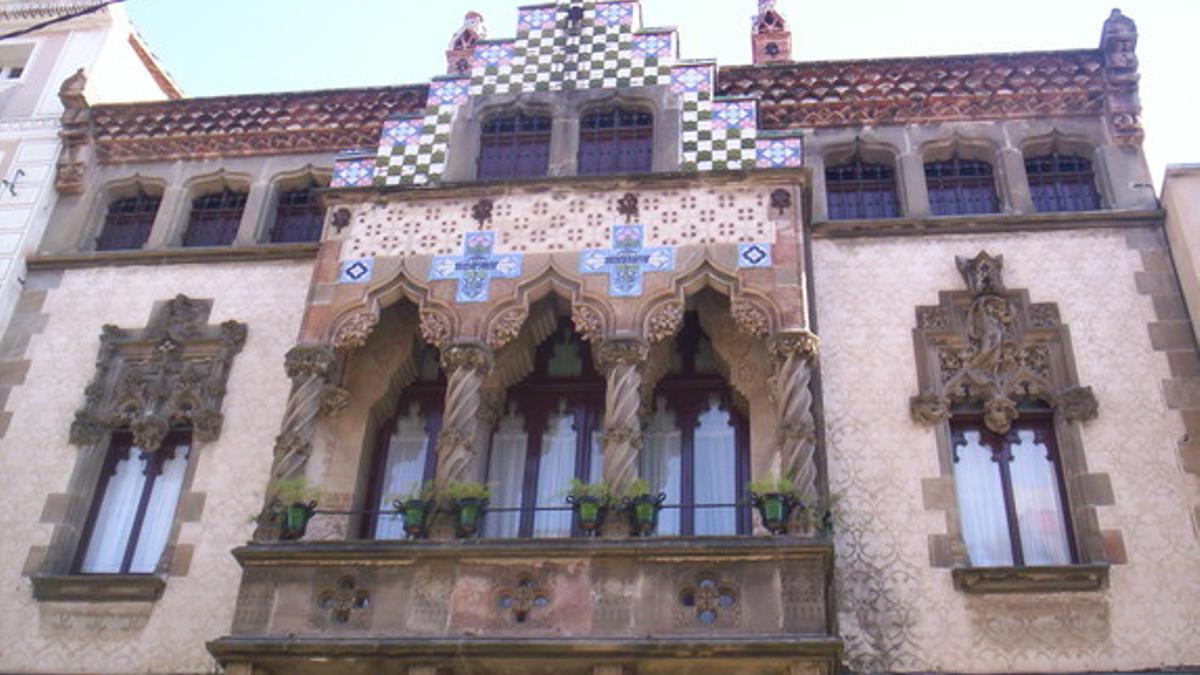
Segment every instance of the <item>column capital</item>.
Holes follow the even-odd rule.
[[[646,342],[639,338],[628,337],[610,338],[600,343],[597,352],[597,368],[606,375],[621,366],[643,367],[648,357],[649,347]]]
[[[801,330],[776,333],[768,339],[768,351],[771,358],[779,364],[794,356],[809,362],[813,362],[818,358],[820,351],[820,338],[809,330]]]
[[[304,376],[319,377],[327,380],[331,377],[333,368],[337,360],[337,356],[333,349],[324,345],[306,344],[308,345],[298,345],[289,350],[285,356],[285,370],[289,378],[294,379]]]
[[[448,345],[441,351],[441,366],[448,374],[453,373],[461,369],[468,369],[480,374],[485,374],[490,370],[494,362],[493,352],[487,345],[475,342],[461,342]]]

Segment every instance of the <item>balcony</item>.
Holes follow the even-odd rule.
[[[292,673],[484,673],[701,672],[711,674],[835,672],[841,644],[834,636],[831,592],[832,544],[824,538],[730,536],[603,539],[491,539],[448,541],[329,541],[247,545],[233,552],[244,570],[232,634],[208,645],[221,664]]]

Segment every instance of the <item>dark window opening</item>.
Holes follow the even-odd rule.
[[[900,216],[895,173],[891,166],[866,162],[856,156],[839,165],[827,167],[825,173],[829,218],[834,220],[892,218]]]
[[[324,213],[319,204],[317,192],[320,188],[315,182],[306,187],[282,192],[277,202],[275,223],[271,231],[270,241],[274,243],[290,243],[319,241],[323,223]]]
[[[588,114],[582,118],[578,159],[578,174],[583,175],[594,175],[648,172],[652,170],[653,150],[653,119],[650,113],[614,107]]]
[[[101,251],[136,249],[143,247],[148,239],[161,201],[161,196],[147,194],[139,190],[136,196],[117,199],[110,203],[100,235],[96,238],[96,250]]]
[[[993,167],[987,162],[963,159],[956,156],[948,160],[926,163],[925,170],[931,212],[937,216],[999,213],[1000,206],[995,187]]]
[[[194,199],[188,227],[183,240],[183,247],[207,246],[220,246],[232,244],[237,234],[247,198],[247,193],[226,188],[221,191],[203,195]]]
[[[547,116],[527,116],[521,112],[514,115],[493,118],[484,123],[481,135],[477,176],[479,180],[494,180],[516,178],[542,177],[548,174],[551,134],[551,119]]]
[[[170,535],[190,456],[190,431],[172,431],[157,451],[146,452],[135,446],[129,432],[118,432],[113,435],[83,532],[82,542],[75,564],[76,571],[86,574],[151,574],[156,572]]]
[[[1096,186],[1092,164],[1089,160],[1082,157],[1052,153],[1048,155],[1026,158],[1025,165],[1032,197],[1038,212],[1060,212],[1100,210],[1100,197]]]
[[[1076,560],[1062,468],[1051,417],[1047,414],[1039,416],[1022,414],[1007,434],[997,434],[986,428],[980,415],[957,416],[950,422],[956,487],[964,540],[973,566],[1069,565]]]

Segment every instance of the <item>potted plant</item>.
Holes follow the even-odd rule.
[[[601,483],[587,484],[577,478],[573,478],[567,494],[566,500],[573,508],[581,531],[590,536],[594,536],[599,532],[612,500],[610,491],[607,486]]]
[[[637,479],[627,491],[622,503],[624,509],[629,515],[632,531],[635,536],[649,536],[655,532],[657,525],[659,512],[666,497],[665,493],[652,494],[649,484],[645,479]]]
[[[319,491],[309,485],[304,476],[275,480],[269,489],[274,507],[279,510],[281,517],[280,539],[287,541],[300,539],[304,536],[308,524],[315,512]]]
[[[407,536],[412,539],[424,538],[428,533],[428,526],[434,510],[434,485],[431,481],[423,484],[415,484],[408,492],[389,496],[389,500],[404,519],[404,530]]]
[[[750,489],[754,506],[758,509],[763,525],[773,534],[787,534],[788,524],[794,508],[798,506],[802,507],[794,481],[772,473],[751,483]]]
[[[459,538],[466,538],[474,536],[478,533],[486,508],[490,492],[486,485],[474,482],[452,482],[443,486],[439,491],[440,496],[448,501],[455,518],[456,534]]]
[[[834,494],[828,497],[812,499],[809,503],[802,507],[801,522],[806,533],[828,536],[833,533],[837,510],[836,506],[842,496]]]

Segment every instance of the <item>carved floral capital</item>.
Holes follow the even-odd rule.
[[[648,346],[641,340],[630,338],[618,338],[605,341],[599,345],[597,360],[597,368],[606,375],[621,366],[635,366],[640,368],[644,366],[649,352]]]
[[[289,378],[294,379],[306,376],[327,379],[331,376],[333,367],[337,361],[337,357],[333,350],[323,345],[299,345],[289,350],[285,357],[285,369]]]
[[[782,363],[793,357],[800,358],[810,362],[815,361],[819,355],[820,349],[819,337],[807,330],[797,331],[777,334],[768,340],[768,353],[775,362]]]
[[[340,351],[350,351],[363,347],[381,318],[377,313],[367,310],[363,310],[353,315],[338,326],[333,338],[333,347]]]
[[[449,375],[461,369],[468,369],[480,374],[485,374],[492,368],[493,358],[491,350],[482,344],[472,343],[461,343],[448,346],[442,350],[441,361],[442,367]]]
[[[646,319],[645,330],[646,338],[651,345],[671,339],[677,334],[682,326],[684,318],[684,306],[682,302],[672,301],[661,304],[652,311]]]

